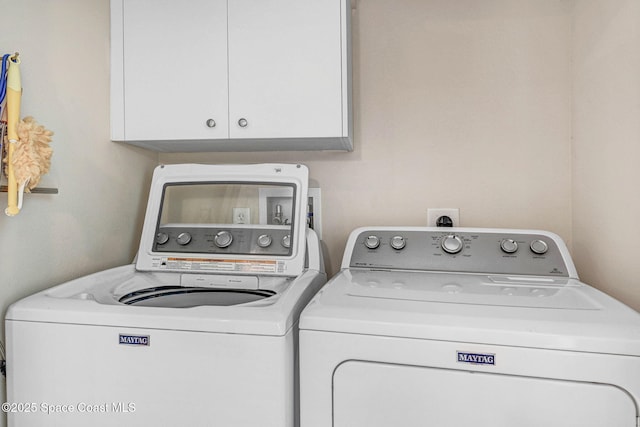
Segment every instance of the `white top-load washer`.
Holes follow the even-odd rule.
[[[540,231],[488,229],[393,227],[373,227],[354,230],[348,241],[340,273],[328,282],[304,310],[300,319],[301,427],[423,427],[427,426],[448,427],[637,427],[640,402],[640,314],[580,281],[566,247],[557,235]]]
[[[10,426],[265,426],[280,427],[297,425],[297,325],[300,312],[326,280],[319,241],[314,232],[306,227],[308,169],[303,165],[266,164],[258,165],[164,165],[155,169],[136,263],[96,273],[35,294],[12,305],[6,314],[7,368],[8,421]]]

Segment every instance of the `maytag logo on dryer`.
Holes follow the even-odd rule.
[[[150,346],[150,336],[146,335],[131,335],[119,334],[119,345],[144,346]]]
[[[495,354],[474,353],[458,351],[457,354],[457,362],[462,363],[474,364],[479,365],[495,365]]]

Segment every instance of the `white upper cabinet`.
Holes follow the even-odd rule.
[[[234,0],[229,2],[229,93],[230,129],[232,138],[261,138],[330,137],[342,134],[341,58],[340,45],[340,10],[338,2],[330,0]],[[249,124],[243,128],[238,125],[240,118],[245,118]]]
[[[123,91],[120,97],[113,99],[121,113],[114,117],[114,140],[170,140],[214,138],[225,138],[228,134],[227,112],[228,108],[227,71],[226,57],[227,51],[227,12],[225,2],[202,0],[178,1],[138,0],[126,0],[112,3],[121,9],[123,42],[117,59],[122,58],[122,70],[116,78],[123,76]],[[215,126],[208,128],[205,122],[210,119],[215,120]],[[116,127],[124,132],[115,132]]]
[[[113,139],[161,151],[219,151],[352,149],[351,67],[349,21],[351,11],[349,0],[111,0],[112,18],[111,122]]]

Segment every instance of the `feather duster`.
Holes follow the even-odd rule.
[[[53,150],[49,145],[53,132],[40,125],[31,117],[26,117],[18,122],[17,128],[18,140],[15,147],[12,163],[17,183],[21,186],[26,182],[25,192],[29,192],[39,184],[41,176],[49,172]]]

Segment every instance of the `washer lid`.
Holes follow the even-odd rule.
[[[411,301],[490,306],[583,310],[596,310],[601,307],[593,300],[576,291],[577,283],[565,278],[521,276],[484,276],[480,275],[427,272],[408,272],[396,273],[381,271],[351,270],[349,283],[345,290],[345,296],[389,300],[390,305],[395,301]]]
[[[195,273],[253,274],[297,276],[303,271],[305,259],[305,241],[308,177],[308,170],[304,165],[274,164],[246,165],[206,165],[182,164],[159,166],[154,172],[136,266],[139,271],[175,271]]]
[[[303,312],[300,321],[300,329],[398,337],[557,349],[606,353],[640,355],[640,314],[602,293],[574,279],[563,279],[554,278],[553,282],[541,282],[536,277],[496,276],[465,274],[356,270],[347,269],[338,274],[321,290]]]

